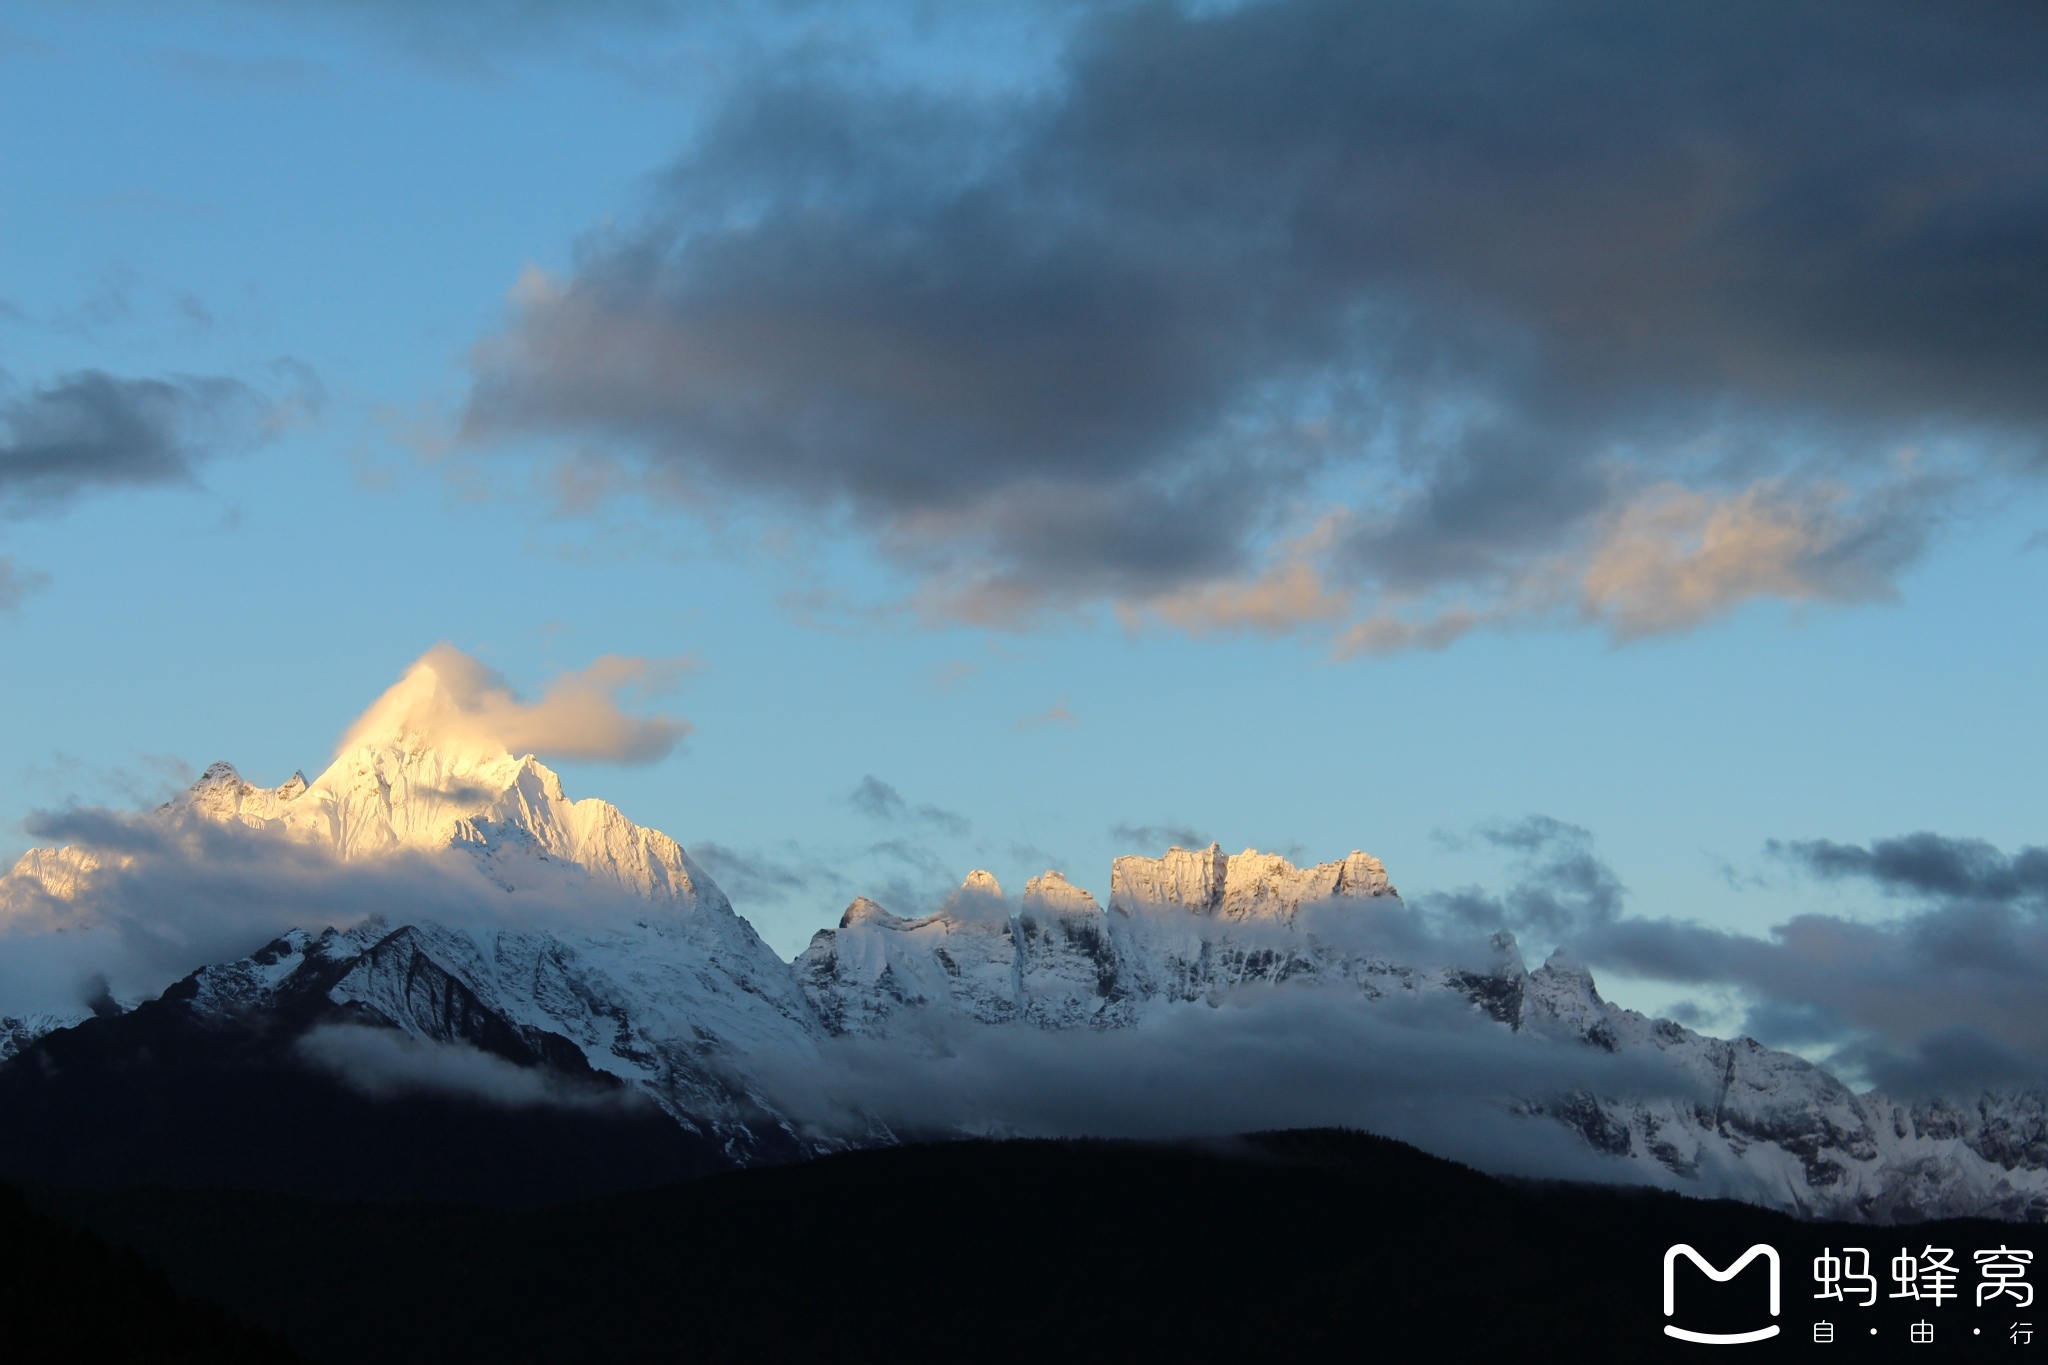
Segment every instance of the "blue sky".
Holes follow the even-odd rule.
[[[217,757],[262,782],[321,767],[347,722],[437,640],[476,654],[526,692],[603,654],[694,660],[668,708],[696,726],[679,750],[653,765],[559,764],[568,785],[758,874],[735,902],[788,955],[857,893],[892,892],[905,911],[979,865],[1013,886],[1048,865],[1105,894],[1110,859],[1171,828],[1318,862],[1363,846],[1408,894],[1515,886],[1533,867],[1477,832],[1543,815],[1581,827],[1627,891],[1630,914],[1759,935],[1801,911],[1888,923],[1912,908],[1883,883],[1823,878],[1770,841],[1865,842],[1926,831],[2015,851],[2039,839],[2048,666],[2039,411],[1987,389],[1902,397],[1896,380],[1778,392],[1828,367],[1774,332],[1718,371],[1753,407],[1685,429],[1702,408],[1675,399],[1658,424],[1530,417],[1560,441],[1601,442],[1618,492],[1567,505],[1564,481],[1527,497],[1562,530],[1484,546],[1490,567],[1420,579],[1405,567],[1449,552],[1398,521],[1438,476],[1420,457],[1502,402],[1549,414],[1542,400],[1466,377],[1433,409],[1369,343],[1300,360],[1312,321],[1270,343],[1295,359],[1250,376],[1295,425],[1249,456],[1246,407],[1115,481],[1062,471],[1047,486],[1074,507],[1152,498],[1132,539],[1172,540],[1177,491],[1223,460],[1218,497],[1187,495],[1188,534],[1237,557],[1179,548],[1152,559],[1062,548],[1014,509],[1060,457],[1037,445],[943,504],[900,492],[908,475],[831,435],[802,458],[838,462],[778,473],[774,406],[733,416],[736,447],[671,461],[663,441],[705,442],[700,411],[663,408],[687,376],[648,396],[594,382],[589,367],[613,362],[636,241],[694,268],[658,285],[682,312],[654,317],[745,387],[744,350],[702,320],[760,264],[721,223],[774,216],[805,193],[843,197],[847,223],[939,238],[947,218],[910,216],[922,186],[1002,177],[1012,126],[905,114],[876,90],[977,111],[1081,107],[1069,55],[1146,41],[1079,6],[1015,13],[607,8],[570,19],[546,6],[470,6],[421,22],[400,6],[12,6],[0,20],[0,356],[15,407],[75,374],[238,380],[263,416],[194,445],[189,483],[82,482],[54,504],[11,504],[0,546],[24,590],[0,619],[0,856],[29,846],[22,819],[68,803],[135,804]],[[1598,594],[1634,527],[1668,528],[1673,488],[1821,547],[1802,559],[1688,565],[1696,595]],[[806,83],[848,103],[853,149],[810,190],[748,179],[776,143],[730,111]],[[1335,525],[1351,556],[1316,559],[1308,604],[1253,617],[1221,603],[1316,553],[1315,525]],[[1601,982],[1626,1003],[1738,1001],[1743,983],[1649,981],[1617,958]],[[1484,619],[1442,646],[1346,651],[1364,624],[1447,622],[1464,610]],[[939,462],[980,458],[951,394],[922,421]],[[559,472],[578,453],[618,491],[565,502]],[[882,819],[849,799],[868,775],[900,792],[905,813]],[[857,383],[830,368],[761,374],[761,385]],[[2009,341],[2021,381],[2043,360],[2032,333]],[[1906,317],[1901,363],[1939,370]],[[1391,334],[1464,356],[1463,332]],[[621,391],[653,417],[589,415]],[[1002,577],[1024,607],[987,607],[989,574]],[[1543,381],[1593,394],[1583,361]],[[1266,317],[1232,295],[1214,317]],[[1517,267],[1570,276],[1562,257]],[[1560,933],[1522,928],[1538,952]]]

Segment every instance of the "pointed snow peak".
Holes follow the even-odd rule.
[[[1568,1012],[1565,1002],[1571,1001],[1589,1009],[1603,1005],[1590,970],[1564,947],[1560,945],[1537,972],[1530,974],[1530,980],[1540,993],[1554,1002],[1554,1008]]]
[[[274,789],[261,788],[245,780],[231,763],[218,761],[209,765],[190,787],[158,808],[160,812],[173,815],[196,813],[211,818],[260,825],[281,818],[288,806],[304,792],[305,784],[302,775],[294,774],[294,780]]]
[[[976,920],[1007,919],[1008,913],[1003,890],[993,875],[984,870],[977,869],[969,873],[963,883],[942,905],[936,914],[951,920]]]
[[[839,923],[839,929],[848,929],[859,925],[870,924],[885,928],[901,928],[909,922],[893,914],[867,897],[857,897],[846,909]]]
[[[1571,953],[1567,947],[1559,945],[1545,961],[1542,970],[1557,977],[1582,981],[1590,988],[1594,982],[1590,970]]]
[[[1562,946],[1553,952],[1542,968],[1524,978],[1523,1024],[1563,1030],[1568,1035],[1613,1050],[1614,1038],[1610,1006],[1601,999],[1589,970]]]
[[[539,761],[536,756],[529,754],[522,757],[520,761],[522,771],[530,771],[540,779],[543,792],[550,798],[557,801],[564,801],[568,799],[559,777],[555,771]]]
[[[397,750],[411,755],[433,750],[441,756],[443,766],[461,766],[510,758],[509,749],[492,733],[488,718],[474,702],[488,688],[492,675],[478,662],[445,645],[438,645],[420,658],[351,725],[336,748],[337,759],[356,750]]]
[[[1101,914],[1100,907],[1088,890],[1073,886],[1058,870],[1049,870],[1027,882],[1024,893],[1024,906],[1026,910],[1041,909],[1052,913],[1075,914]]]

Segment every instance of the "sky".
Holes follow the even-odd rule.
[[[28,849],[56,811],[149,805],[219,758],[266,784],[321,768],[365,705],[444,641],[531,699],[565,676],[600,680],[664,742],[546,754],[568,784],[680,839],[785,956],[861,893],[916,914],[980,866],[1012,888],[1050,866],[1106,898],[1111,857],[1214,839],[1314,863],[1365,848],[1425,912],[1512,926],[1532,961],[1568,942],[1614,998],[1892,1077],[2048,1067],[2048,861],[2040,825],[2048,686],[2048,20],[2027,5],[1452,3],[662,5],[657,0],[46,5],[22,0],[0,14],[0,858]]]

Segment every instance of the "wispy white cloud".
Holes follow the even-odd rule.
[[[1021,718],[1011,727],[1018,732],[1051,726],[1068,729],[1078,728],[1082,723],[1079,717],[1070,710],[1067,697],[1061,697],[1048,710]]]
[[[645,914],[646,902],[550,860],[513,896],[460,850],[396,851],[374,858],[341,860],[327,848],[273,827],[261,828],[172,811],[133,814],[88,807],[38,815],[26,823],[31,836],[74,850],[38,873],[33,862],[24,875],[0,876],[0,1012],[71,1010],[104,986],[123,1002],[149,998],[199,966],[239,959],[290,928],[350,927],[376,914],[396,925],[417,920],[457,926],[535,929],[624,925]]]
[[[637,1104],[634,1092],[594,1080],[583,1081],[556,1070],[518,1064],[465,1044],[418,1037],[394,1029],[333,1023],[314,1028],[298,1039],[294,1048],[305,1061],[336,1076],[368,1098],[383,1099],[421,1092],[456,1095],[511,1109],[545,1106],[606,1109],[628,1108]]]
[[[469,741],[501,746],[507,750],[589,761],[648,763],[666,757],[693,728],[688,720],[672,715],[635,716],[624,710],[622,701],[643,700],[668,692],[697,665],[689,658],[654,659],[606,655],[581,670],[559,675],[546,684],[538,701],[523,701],[501,675],[450,645],[441,642],[429,650],[346,730],[337,751],[392,734],[409,733],[440,743]]]

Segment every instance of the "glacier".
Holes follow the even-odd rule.
[[[1305,869],[1271,853],[1181,849],[1113,861],[1107,906],[1054,870],[1032,879],[1015,900],[978,870],[933,914],[908,919],[860,897],[790,963],[780,959],[678,842],[593,797],[572,801],[548,766],[473,737],[451,740],[409,720],[433,704],[431,672],[407,681],[424,693],[351,740],[318,777],[263,788],[221,762],[146,819],[166,827],[226,827],[346,866],[411,855],[455,867],[509,905],[539,899],[572,909],[548,922],[443,922],[376,905],[348,924],[298,924],[238,959],[202,966],[164,990],[158,1003],[225,1026],[299,1029],[307,1066],[321,1064],[320,1039],[336,1028],[377,1029],[564,1077],[593,1077],[658,1109],[741,1165],[903,1137],[879,1109],[830,1126],[796,1110],[777,1078],[830,1069],[848,1046],[916,1053],[946,1046],[944,1028],[1085,1039],[1153,1028],[1170,1013],[1310,991],[1370,1010],[1412,1001],[1455,1011],[1511,1048],[1620,1059],[1671,1081],[1660,1092],[1568,1084],[1538,1066],[1496,1098],[1505,1120],[1569,1139],[1606,1178],[1735,1197],[1809,1216],[1888,1222],[1971,1215],[2048,1222],[2048,1095],[2015,1091],[1910,1103],[1852,1089],[1814,1063],[1745,1038],[1720,1040],[1604,1001],[1588,971],[1561,952],[1531,971],[1506,932],[1458,948],[1424,940],[1380,861],[1362,852]],[[89,913],[97,885],[129,868],[137,854],[73,846],[30,850],[0,882],[0,922]],[[106,1000],[68,1012],[0,1014],[0,1067],[24,1062],[44,1036],[122,1007]]]

